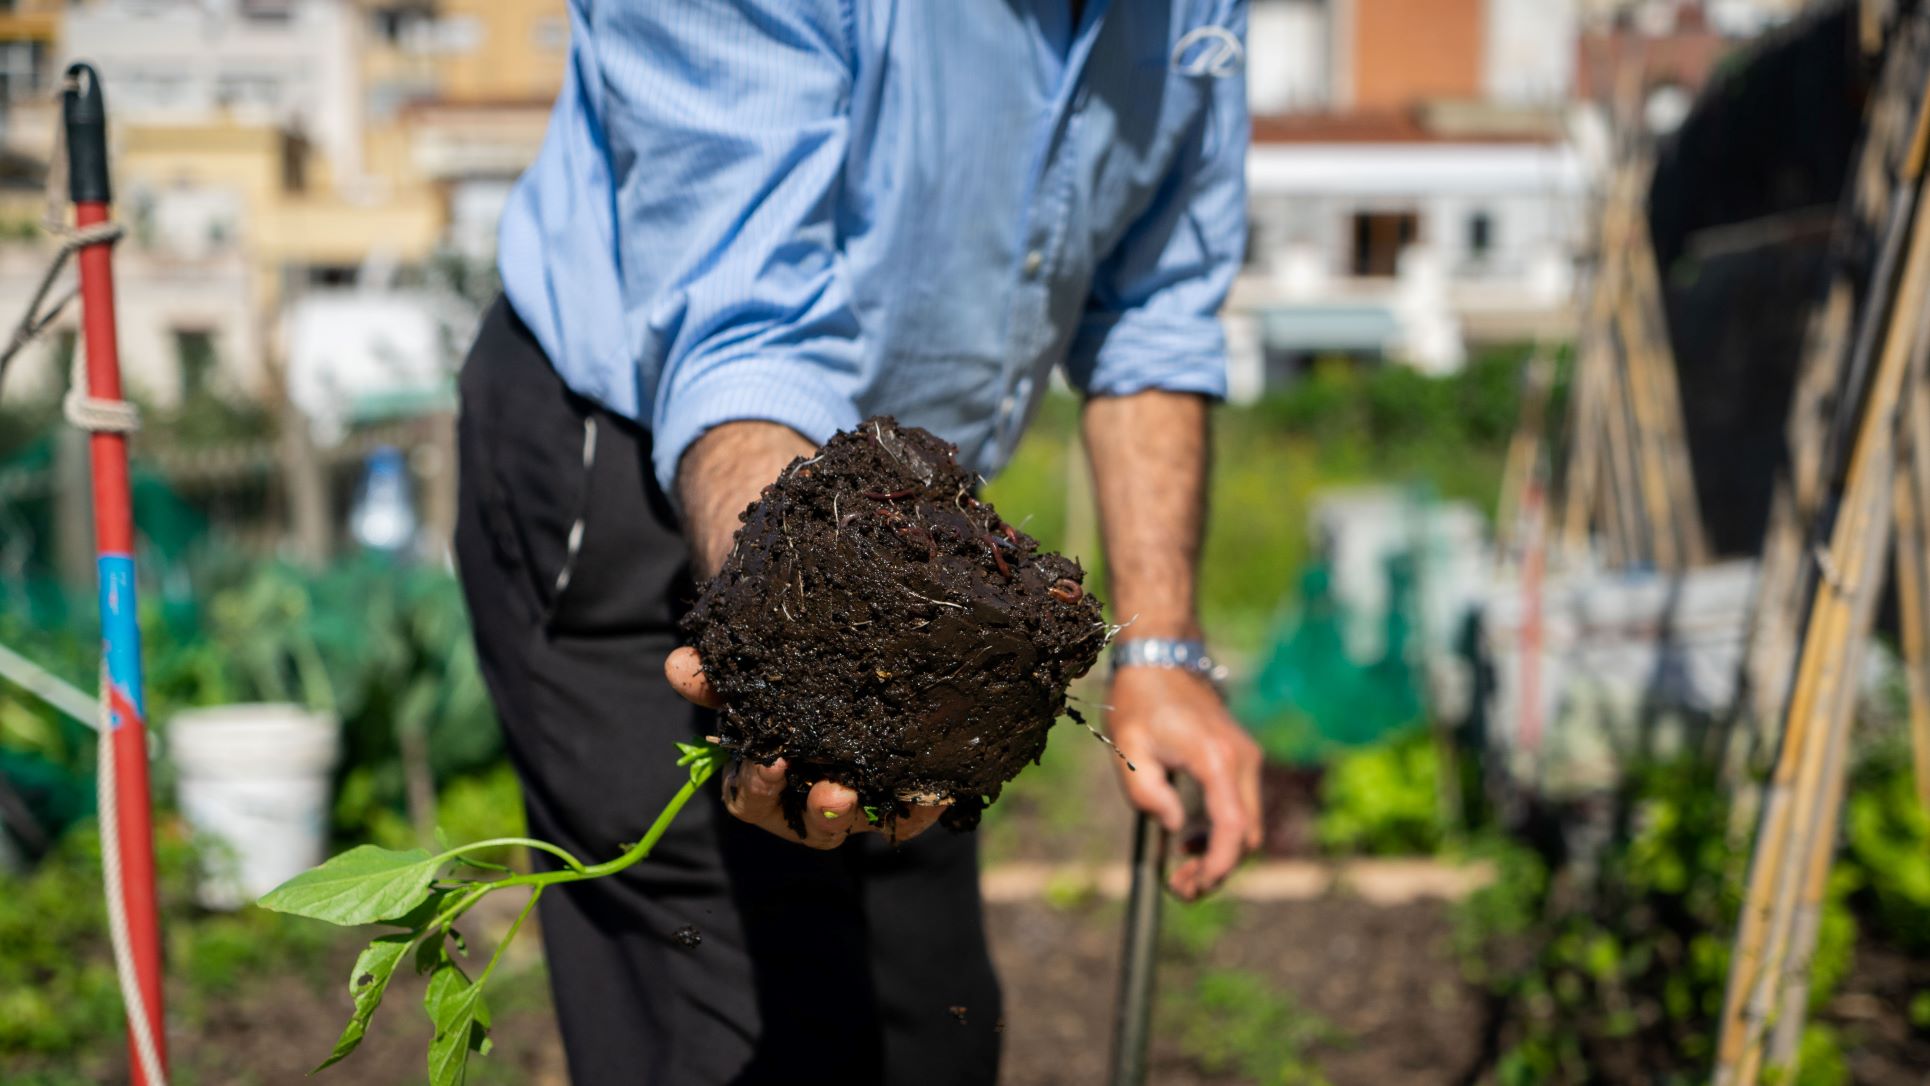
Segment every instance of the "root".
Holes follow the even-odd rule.
[[[901,590],[914,598],[939,606],[955,608],[961,610],[968,610],[964,605],[934,599],[921,595],[900,585]]]
[[[1074,709],[1068,707],[1067,712],[1068,716],[1087,730],[1089,734],[1103,743],[1127,766],[1128,770],[1136,772],[1136,765],[1121,752],[1115,742],[1092,726],[1085,718],[1083,714]]]

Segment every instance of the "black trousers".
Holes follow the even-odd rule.
[[[561,887],[544,895],[539,912],[557,1012],[574,1084],[698,1086],[715,1083],[972,1084],[994,1082],[999,1051],[1000,997],[984,938],[974,839],[937,829],[895,850],[873,835],[821,853],[740,823],[723,811],[714,782],[686,808],[651,857],[616,877]],[[635,840],[684,780],[672,742],[705,735],[709,718],[670,691],[661,670],[693,593],[677,517],[650,472],[650,435],[571,394],[506,303],[498,302],[487,317],[460,376],[460,505],[456,549],[483,669],[524,788],[530,832],[595,863]],[[702,936],[694,948],[676,934],[689,926]]]

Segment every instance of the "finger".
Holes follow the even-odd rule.
[[[1247,810],[1248,820],[1246,846],[1249,851],[1257,851],[1264,844],[1265,816],[1262,795],[1262,777],[1263,759],[1256,744],[1251,746],[1238,771],[1242,801]]]
[[[1251,825],[1251,819],[1242,797],[1238,771],[1232,758],[1219,751],[1210,751],[1196,760],[1193,774],[1200,784],[1211,827],[1206,852],[1200,859],[1197,888],[1201,892],[1211,892],[1232,872],[1244,853],[1243,845]]]
[[[1168,878],[1169,886],[1182,900],[1194,901],[1203,895],[1201,872],[1203,865],[1203,858],[1195,857],[1186,860],[1175,866]]]
[[[1179,833],[1185,821],[1185,808],[1180,796],[1169,781],[1165,767],[1147,757],[1139,757],[1128,754],[1127,761],[1132,768],[1123,763],[1120,767],[1121,778],[1128,800],[1135,808],[1148,814],[1170,833]]]
[[[904,813],[892,820],[886,831],[892,844],[900,844],[910,840],[929,829],[940,819],[950,805],[950,800],[940,804],[913,804],[901,809]]]
[[[870,828],[859,810],[858,795],[848,787],[827,780],[816,782],[807,795],[805,820],[807,841],[818,847],[835,847],[853,833],[867,832]]]
[[[679,695],[696,704],[707,708],[716,709],[723,707],[724,701],[716,695],[703,671],[702,661],[695,648],[684,646],[676,649],[667,657],[664,667],[666,678]]]
[[[786,763],[781,758],[768,767],[737,759],[727,769],[722,791],[727,810],[740,820],[769,827],[774,819],[781,824],[780,798],[785,786]]]

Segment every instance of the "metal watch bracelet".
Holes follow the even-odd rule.
[[[1153,667],[1175,669],[1199,675],[1218,687],[1227,679],[1227,669],[1209,657],[1203,641],[1186,639],[1147,637],[1116,642],[1111,649],[1111,669],[1113,673],[1128,667]]]

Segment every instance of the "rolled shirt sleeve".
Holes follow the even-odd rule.
[[[729,421],[760,420],[784,424],[816,443],[859,421],[854,403],[861,367],[859,328],[837,235],[835,207],[847,152],[853,61],[851,12],[835,1],[745,5],[719,0],[680,0],[675,4],[599,4],[591,36],[604,82],[600,90],[614,184],[614,216],[624,309],[639,349],[640,381],[648,388],[655,477],[670,494],[682,453],[708,429]]]
[[[1150,206],[1096,268],[1090,298],[1064,364],[1069,383],[1088,396],[1114,396],[1149,390],[1192,392],[1223,399],[1226,391],[1226,341],[1218,315],[1241,265],[1247,236],[1245,162],[1250,136],[1244,69],[1211,81],[1211,100],[1189,137],[1192,144]]]

